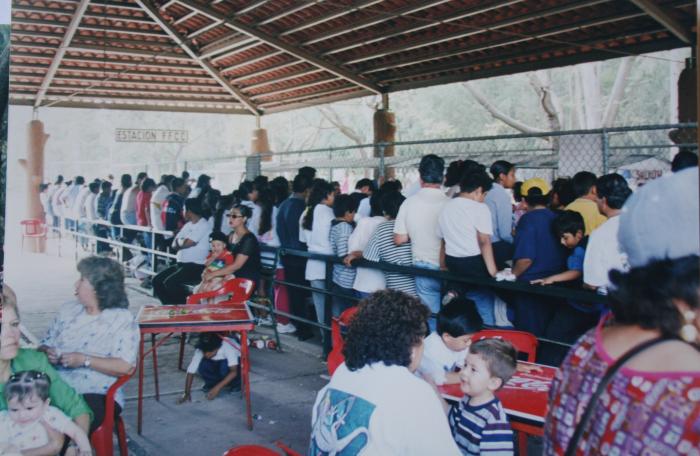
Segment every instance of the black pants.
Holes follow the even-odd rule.
[[[106,395],[89,393],[91,394],[84,394],[83,396],[87,404],[93,412],[94,417],[91,423],[89,433],[91,434],[103,423],[105,416],[105,405]],[[120,415],[122,410],[119,404],[115,402],[114,407],[114,416],[115,422]]]
[[[576,308],[565,302],[560,302],[556,308],[548,325],[545,331],[544,337],[548,339],[570,344],[574,343],[587,331],[596,326],[600,317],[600,312],[584,312]],[[554,366],[558,366],[561,364],[569,350],[568,347],[552,344],[542,344],[538,351],[537,362]]]
[[[177,264],[167,268],[154,276],[152,282],[154,294],[163,304],[185,304],[187,297],[191,294],[188,285],[195,285],[201,282],[201,275],[204,269],[204,265],[192,263],[177,263]]]
[[[281,257],[285,272],[285,279],[289,282],[309,287],[309,283],[305,279],[306,259],[289,255],[286,255]],[[311,319],[308,311],[307,302],[309,291],[289,286],[287,289],[290,302],[290,312],[295,316],[307,319]],[[295,320],[293,324],[297,327],[297,331],[302,333],[311,331],[309,325]]]
[[[498,270],[501,270],[507,267],[506,261],[512,260],[513,254],[513,244],[502,240],[496,242],[492,244],[492,248],[494,255],[495,262]]]

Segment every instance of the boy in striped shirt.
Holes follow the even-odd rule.
[[[448,419],[456,442],[464,455],[472,455],[509,456],[514,454],[513,433],[504,409],[499,399],[495,397],[495,392],[503,386],[515,372],[517,363],[517,352],[511,344],[501,339],[490,338],[480,340],[472,343],[465,361],[465,365],[460,374],[461,391],[466,395],[459,403],[452,406],[448,413]]]
[[[357,201],[350,196],[345,194],[335,197],[333,208],[335,219],[331,222],[330,237],[330,242],[334,255],[343,258],[349,254],[348,240],[354,229],[355,225],[353,220],[358,208]],[[354,305],[355,301],[352,298],[355,294],[352,288],[355,279],[356,271],[355,267],[349,267],[342,264],[335,264],[333,267],[333,290],[337,295],[333,295],[333,315],[338,316],[346,309]]]

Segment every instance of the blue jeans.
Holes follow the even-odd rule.
[[[312,298],[317,317],[317,321],[322,324],[325,324],[325,303],[326,295],[322,293],[312,292]],[[321,279],[319,280],[309,280],[311,287],[325,290],[325,279]],[[322,341],[325,337],[325,331],[321,329]]]
[[[418,296],[430,310],[432,314],[436,314],[439,312],[441,304],[441,284],[440,280],[428,277],[422,277],[417,275],[415,278],[416,290]],[[419,261],[414,263],[414,266],[425,269],[434,270],[439,270],[439,266],[429,263]],[[431,331],[435,331],[436,327],[436,317],[430,316],[428,323]]]
[[[480,288],[478,287],[465,292],[466,297],[474,301],[477,310],[482,319],[484,325],[491,326],[495,326],[494,303],[494,294],[487,288]]]

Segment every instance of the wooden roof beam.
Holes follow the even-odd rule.
[[[153,102],[145,102],[141,104],[133,104],[125,102],[121,100],[111,103],[97,103],[89,101],[76,101],[72,99],[67,101],[61,101],[57,103],[60,107],[71,108],[103,109],[141,111],[172,112],[208,113],[245,115],[243,114],[249,114],[247,110],[239,108],[234,105],[230,108],[224,108],[225,104],[213,104],[210,106],[200,103],[193,103],[189,105],[173,103]],[[14,105],[31,105],[33,100],[25,99],[14,94],[10,94],[9,104]]]
[[[256,105],[252,103],[250,99],[224,77],[220,73],[211,63],[201,58],[190,45],[186,43],[176,30],[160,16],[157,9],[145,0],[135,0],[143,9],[183,50],[213,78],[232,95],[237,99],[253,114],[257,116],[260,114]]]
[[[61,43],[55,54],[35,99],[33,107],[36,109],[40,106],[55,75],[78,27],[91,0],[81,0],[74,13],[69,25],[68,25]]]
[[[214,20],[221,20],[228,27],[265,43],[297,58],[327,71],[375,93],[381,93],[382,89],[377,84],[346,69],[318,57],[309,52],[298,48],[248,25],[234,19],[227,18],[224,14],[210,8],[201,5],[190,0],[177,0],[180,4],[209,17]],[[145,0],[135,0],[141,4]]]
[[[634,4],[662,25],[680,40],[689,45],[692,45],[695,41],[692,35],[692,31],[673,16],[672,12],[667,8],[657,4],[652,0],[629,0]]]
[[[279,50],[274,50],[272,51],[266,52],[263,54],[247,60],[242,61],[224,68],[220,70],[223,74],[255,63],[283,54],[283,52]]]
[[[294,60],[292,61],[278,64],[250,73],[232,79],[232,82],[237,83],[241,81],[249,79],[263,75],[271,72],[276,71],[293,66],[298,65],[303,62],[299,60]]]
[[[217,54],[234,49],[232,52],[241,52],[235,47],[240,46],[248,46],[247,48],[243,47],[245,49],[259,45],[256,41],[247,36],[234,32],[227,35],[223,38],[215,41],[202,47],[200,50],[200,56],[203,58],[209,58],[213,61],[225,56],[216,56]]]

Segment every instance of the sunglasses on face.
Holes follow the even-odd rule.
[[[227,217],[235,219],[240,218],[244,218],[244,216],[235,214],[229,214],[229,216]]]

